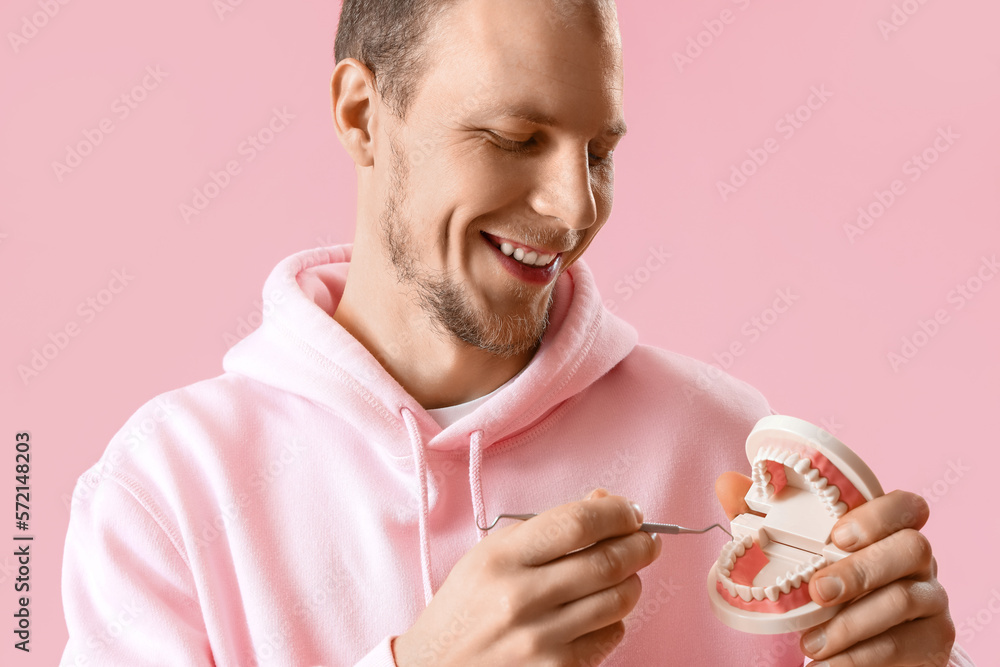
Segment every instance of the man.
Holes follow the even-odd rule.
[[[614,4],[609,0],[345,0],[340,23],[331,97],[338,136],[357,167],[358,207],[355,244],[293,255],[273,270],[264,292],[282,295],[260,329],[226,354],[224,375],[162,396],[138,411],[134,421],[159,408],[172,414],[143,445],[130,447],[121,433],[77,487],[66,551],[64,586],[70,637],[63,664],[304,665],[802,665],[802,652],[835,665],[947,665],[955,634],[927,541],[917,530],[927,518],[926,504],[912,494],[893,492],[846,515],[835,531],[836,542],[856,554],[815,574],[809,594],[823,606],[855,600],[830,621],[800,638],[745,635],[720,625],[709,612],[704,579],[721,543],[711,535],[661,539],[638,530],[644,516],[705,526],[717,519],[709,491],[718,472],[746,466],[741,444],[757,419],[772,412],[759,392],[728,376],[695,391],[704,363],[637,344],[634,330],[605,310],[581,256],[611,214],[614,148],[624,135],[621,47]],[[747,481],[732,475],[719,478],[719,494],[729,514],[738,512]],[[503,512],[542,513],[528,521],[502,524],[488,535],[479,527]],[[617,494],[582,489],[608,477]],[[972,664],[956,651],[953,664]]]

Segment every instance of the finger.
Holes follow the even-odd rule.
[[[948,607],[947,596],[942,586],[936,581],[927,582],[904,579],[879,589],[847,606],[828,622],[803,634],[801,645],[804,653],[815,660],[823,659],[845,650],[858,643],[881,634],[900,624],[920,618],[935,616],[946,612]]]
[[[638,506],[619,496],[608,495],[565,504],[542,513],[518,526],[511,534],[510,547],[516,550],[521,563],[528,565],[540,565],[608,538],[621,536],[636,532],[642,522],[642,513]]]
[[[715,485],[716,494],[727,516],[731,520],[741,514],[749,513],[750,510],[744,499],[752,484],[752,479],[736,472],[725,472],[717,478]]]
[[[912,529],[904,529],[837,562],[816,572],[808,585],[812,600],[825,607],[849,601],[901,578],[910,577],[929,579],[932,556],[930,543],[922,533]]]
[[[625,627],[623,622],[619,621],[575,640],[570,644],[570,650],[574,658],[572,665],[595,665],[603,663],[624,638],[625,634]]]
[[[619,583],[567,604],[557,611],[553,628],[557,638],[566,643],[622,620],[636,605],[641,595],[642,585],[638,575],[632,575]]]
[[[826,667],[882,667],[886,665],[911,665],[943,667],[949,664],[949,658],[955,635],[954,626],[949,615],[945,614],[934,617],[919,619],[896,627],[852,647],[825,660],[822,664]]]
[[[585,549],[572,553],[538,568],[534,572],[533,589],[539,592],[539,599],[555,604],[571,603],[620,583],[651,563],[659,556],[662,550],[662,541],[659,536],[640,531],[627,536],[604,540]],[[611,619],[592,629],[606,625],[616,619]]]
[[[847,551],[855,551],[872,544],[897,531],[908,528],[919,529],[926,523],[929,515],[929,508],[927,503],[920,495],[898,490],[867,502],[844,515],[834,526],[831,536],[835,545]]]

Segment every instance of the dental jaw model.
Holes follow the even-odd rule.
[[[867,465],[845,445],[822,429],[794,417],[775,415],[762,418],[754,427],[746,442],[747,457],[752,467],[752,485],[745,498],[750,509],[765,516],[750,513],[737,516],[730,522],[734,540],[725,545],[708,575],[708,592],[714,614],[728,626],[754,634],[777,634],[802,630],[822,623],[836,614],[840,607],[822,607],[811,601],[807,584],[816,571],[850,554],[832,545],[829,534],[840,516],[883,493],[879,482]]]

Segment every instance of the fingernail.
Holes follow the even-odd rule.
[[[856,522],[850,521],[836,527],[832,535],[834,543],[841,548],[846,549],[855,545],[860,538],[860,534],[858,526]]]
[[[803,639],[803,646],[807,652],[815,654],[823,649],[826,643],[825,629],[817,629],[807,634]]]
[[[641,524],[643,521],[643,513],[640,507],[637,503],[634,502],[630,504],[633,507],[637,521]]]
[[[840,578],[836,576],[827,576],[817,580],[817,590],[821,598],[825,601],[830,601],[838,597],[844,591],[844,585]]]

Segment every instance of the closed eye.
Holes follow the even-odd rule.
[[[492,131],[487,131],[491,138],[494,146],[508,153],[522,154],[529,153],[537,147],[538,143],[534,137],[524,141],[519,141],[510,139]],[[613,151],[609,151],[606,156],[600,156],[588,151],[588,159],[592,167],[601,166],[612,162]]]

